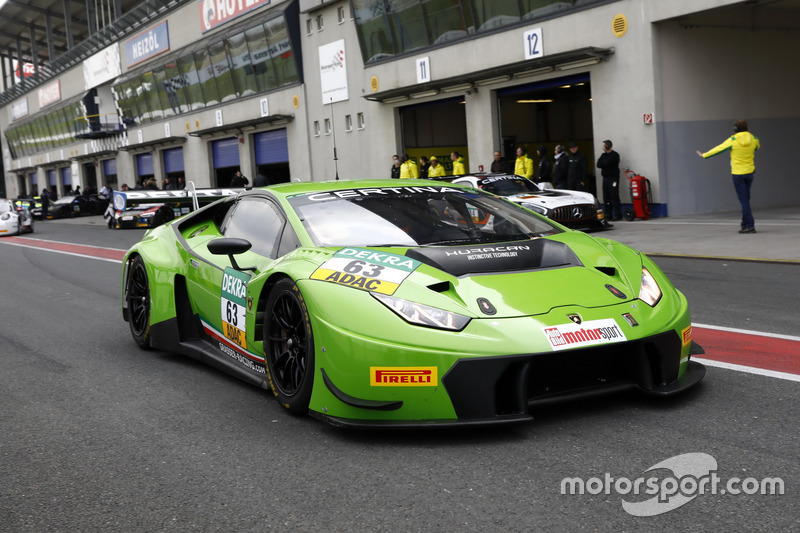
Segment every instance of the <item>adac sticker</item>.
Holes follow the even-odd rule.
[[[342,248],[330,259],[317,268],[309,279],[324,281],[389,295],[393,294],[399,286],[421,263],[416,260],[400,255],[359,248]]]
[[[580,324],[572,323],[546,327],[542,328],[544,334],[554,350],[559,350],[610,343],[622,342],[627,340],[623,332],[614,319],[601,319],[603,320],[585,321]]]
[[[246,349],[246,327],[247,285],[251,275],[227,267],[223,274],[221,289],[221,312],[223,335],[239,346]]]
[[[430,367],[370,367],[370,386],[405,386],[409,387],[438,386],[438,367],[432,366]]]

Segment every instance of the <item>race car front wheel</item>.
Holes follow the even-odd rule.
[[[125,294],[128,311],[129,326],[133,338],[141,348],[149,349],[151,333],[150,320],[150,304],[149,281],[145,264],[140,256],[136,256],[131,263]]]
[[[264,328],[264,348],[270,386],[281,405],[293,414],[307,414],[313,385],[314,361],[314,349],[313,334],[305,301],[298,286],[289,278],[283,278],[275,284],[267,300]]]

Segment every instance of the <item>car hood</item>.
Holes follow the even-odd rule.
[[[546,314],[556,307],[571,306],[589,308],[615,305],[638,298],[642,272],[642,255],[625,245],[579,232],[566,232],[557,235],[522,241],[464,246],[440,246],[424,248],[383,248],[299,249],[285,257],[283,261],[306,263],[311,270],[305,270],[311,279],[347,285],[357,290],[370,290],[368,279],[355,274],[350,261],[355,260],[360,267],[381,264],[382,277],[393,269],[396,288],[384,294],[475,317],[496,318],[527,316]]]
[[[537,193],[526,193],[509,196],[506,198],[516,203],[524,204],[529,203],[551,209],[567,206],[589,204],[594,204],[594,199],[589,193],[577,193],[572,191],[550,190],[544,190]]]
[[[409,299],[421,298],[422,303],[438,304],[425,300],[427,295],[432,300],[447,298],[457,305],[461,305],[477,316],[486,316],[489,308],[491,316],[500,317],[530,316],[547,313],[556,307],[575,306],[590,308],[614,305],[637,298],[640,289],[642,261],[638,253],[625,246],[579,234],[564,234],[563,239],[544,238],[526,241],[485,246],[409,249],[406,255],[447,275],[426,277],[424,268],[418,269],[418,275],[408,278],[417,287],[409,288]],[[436,297],[425,292],[437,292]]]

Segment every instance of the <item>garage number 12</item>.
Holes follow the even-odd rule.
[[[247,285],[250,278],[248,274],[238,271],[229,267],[224,270],[221,288],[221,315],[222,327],[224,336],[246,350],[246,307]]]
[[[542,33],[542,27],[527,31],[524,33],[524,37],[525,59],[534,59],[544,57],[544,51]]]

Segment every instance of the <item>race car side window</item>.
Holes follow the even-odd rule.
[[[223,235],[230,238],[240,238],[248,240],[252,245],[251,251],[269,258],[275,259],[278,255],[278,246],[286,222],[284,217],[272,203],[263,198],[254,197],[246,198],[241,199],[233,208],[222,229]]]

